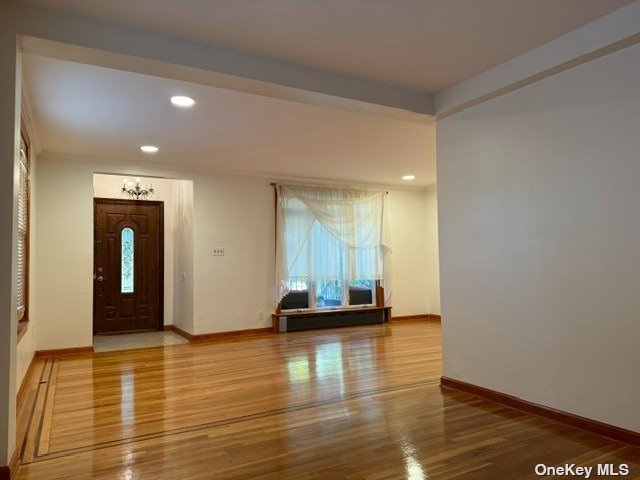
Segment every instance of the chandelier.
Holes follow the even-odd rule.
[[[122,195],[139,200],[140,199],[146,199],[154,195],[154,191],[153,186],[149,184],[144,186],[144,188],[141,187],[140,182],[140,178],[136,177],[135,182],[128,180],[126,177],[123,181],[123,184],[121,190]]]

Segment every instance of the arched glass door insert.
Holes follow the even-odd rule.
[[[121,237],[121,293],[134,293],[134,233],[132,229],[127,227],[122,230]]]

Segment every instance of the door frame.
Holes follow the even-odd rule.
[[[96,271],[96,243],[97,239],[96,216],[97,204],[124,205],[138,205],[142,204],[155,206],[159,207],[159,277],[158,281],[159,291],[158,320],[158,331],[164,331],[164,230],[164,201],[162,201],[118,199],[97,197],[93,197],[93,226],[94,230],[93,241],[93,265],[92,265],[94,276]],[[94,337],[96,334],[96,283],[94,278],[92,285],[92,331]],[[125,333],[136,333],[134,332],[122,332]]]

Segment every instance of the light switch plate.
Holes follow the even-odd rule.
[[[215,256],[223,256],[225,255],[225,251],[224,248],[216,247],[218,248],[213,248],[212,253]]]

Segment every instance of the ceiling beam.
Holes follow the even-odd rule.
[[[52,54],[54,43],[45,46],[48,54],[73,60],[69,52],[92,59],[89,63],[97,64],[99,56],[95,52],[102,52],[114,68],[137,63],[131,59],[140,59],[138,73],[180,72],[178,79],[208,77],[206,83],[215,86],[302,102],[417,121],[427,120],[433,113],[433,95],[400,87],[338,74],[167,36],[116,23],[54,9],[0,0],[0,29],[12,32],[19,36],[33,37],[69,47],[64,53]],[[44,44],[32,42],[32,49],[42,48]],[[151,68],[150,72],[140,72],[144,68]]]
[[[640,0],[630,4],[513,59],[468,79],[440,93],[435,96],[435,113],[438,120],[443,119],[478,104],[505,94],[600,57],[640,42]]]

